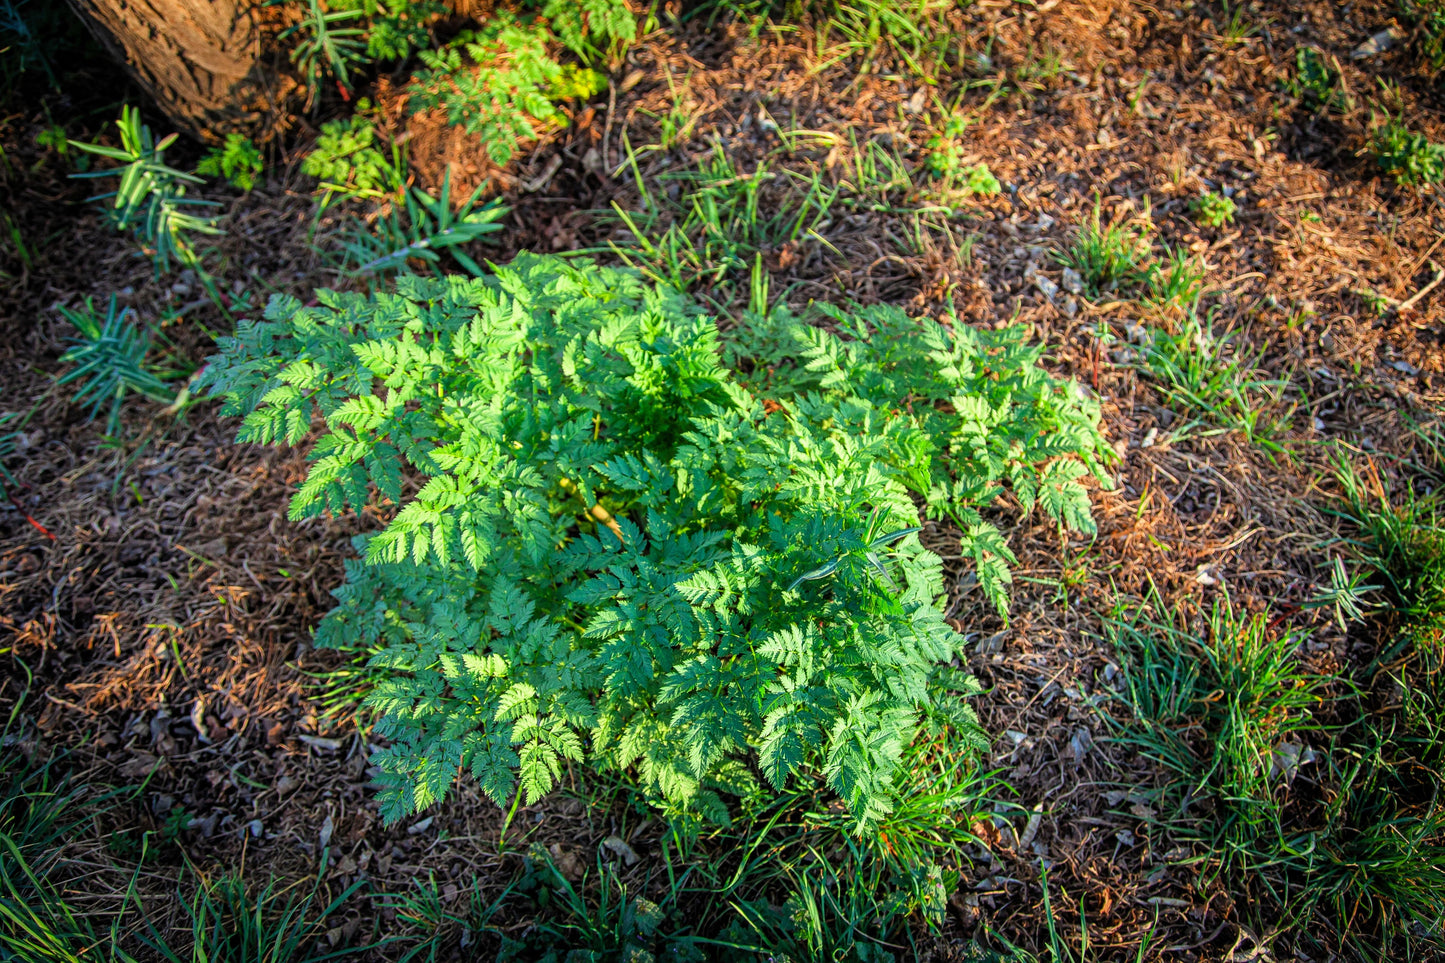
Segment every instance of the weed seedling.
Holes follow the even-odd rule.
[[[108,405],[107,434],[114,435],[118,427],[122,402],[127,394],[134,393],[168,405],[177,403],[177,393],[158,377],[146,360],[151,342],[151,333],[137,325],[132,309],[119,309],[116,298],[112,295],[103,318],[97,317],[91,300],[87,299],[84,309],[78,311],[60,306],[59,310],[76,329],[73,345],[60,360],[76,367],[60,378],[58,384],[82,383],[73,399],[74,403],[91,405],[89,415],[92,419]]]
[[[1232,224],[1237,208],[1236,203],[1230,198],[1214,192],[1207,192],[1192,202],[1190,206],[1200,224],[1207,227],[1218,228]]]
[[[220,177],[238,189],[248,192],[254,188],[257,179],[263,171],[263,161],[260,151],[252,141],[243,134],[234,133],[227,135],[224,145],[211,149],[198,165],[196,173],[207,176]]]
[[[1367,151],[1381,170],[1401,185],[1414,186],[1439,183],[1445,176],[1445,146],[1430,141],[1424,134],[1409,130],[1400,118],[1386,114],[1384,120],[1377,120],[1370,135]]]
[[[1340,76],[1337,66],[1332,66],[1321,52],[1315,48],[1303,47],[1296,51],[1296,69],[1294,75],[1284,85],[1290,94],[1316,110],[1342,112],[1352,108],[1351,100],[1340,86]]]
[[[967,170],[964,179],[964,189],[968,194],[990,196],[998,194],[1001,189],[1000,183],[986,164],[979,164]]]
[[[404,189],[405,166],[400,148],[393,144],[386,155],[380,149],[374,124],[364,115],[369,103],[363,100],[358,102],[357,112],[349,118],[325,123],[315,146],[302,161],[302,172],[319,179],[322,193],[320,209],[324,210],[334,196],[375,200],[400,197]]]
[[[465,31],[444,48],[419,53],[424,67],[415,74],[409,87],[408,109],[414,113],[434,109],[443,112],[449,125],[458,126],[479,138],[493,164],[508,164],[522,142],[535,137],[540,130],[566,123],[556,103],[569,99],[584,99],[606,88],[606,78],[598,72],[575,64],[560,64],[548,50],[555,37],[544,21],[522,18],[499,9],[477,31]]]
[[[1369,314],[1376,318],[1382,318],[1389,314],[1395,302],[1390,298],[1369,287],[1364,287],[1354,291],[1360,298]]]
[[[329,9],[319,0],[302,0],[304,9],[300,20],[280,33],[278,41],[291,44],[290,58],[301,73],[307,88],[307,110],[311,107],[325,79],[332,78],[343,90],[351,86],[350,71],[365,60],[366,53],[365,30],[361,23],[365,15],[364,10],[356,6],[338,5],[336,9]]]
[[[357,224],[344,248],[343,271],[354,276],[383,274],[392,271],[411,271],[410,262],[421,261],[430,266],[438,265],[444,250],[462,267],[475,276],[484,272],[462,247],[501,229],[500,220],[509,210],[496,199],[478,204],[487,184],[481,184],[454,212],[450,196],[450,171],[445,174],[439,197],[434,199],[414,186],[406,195],[404,204],[392,206],[390,213],[371,226]]]

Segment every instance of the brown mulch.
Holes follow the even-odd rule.
[[[1117,657],[1102,639],[1103,618],[1121,601],[1157,590],[1166,607],[1197,614],[1221,598],[1313,632],[1320,663],[1353,657],[1325,614],[1300,608],[1328,577],[1327,439],[1380,455],[1408,449],[1407,415],[1439,411],[1445,396],[1445,288],[1405,312],[1371,313],[1361,289],[1405,302],[1445,263],[1439,193],[1395,188],[1359,157],[1370,97],[1387,77],[1410,124],[1445,141],[1439,96],[1400,47],[1372,60],[1351,60],[1350,50],[1391,20],[1388,2],[1245,4],[1258,33],[1231,41],[1220,6],[1123,0],[981,1],[956,15],[973,76],[959,108],[977,115],[964,137],[969,163],[986,162],[1006,188],[919,237],[907,212],[842,209],[798,248],[765,252],[773,289],[800,307],[812,299],[887,301],[935,314],[950,300],[969,323],[1026,322],[1050,351],[1050,365],[1096,393],[1119,457],[1116,487],[1096,493],[1097,540],[1065,539],[1041,520],[1008,521],[1019,563],[1010,623],[990,613],[956,556],[951,612],[970,640],[970,667],[989,689],[976,703],[1017,810],[952,901],[943,933],[925,938],[935,959],[962,959],[967,940],[997,934],[1026,947],[1045,947],[1043,868],[1060,933],[1073,937],[1084,918],[1099,959],[1130,959],[1145,940],[1153,959],[1244,959],[1257,945],[1241,895],[1201,881],[1173,840],[1153,825],[1146,791],[1163,776],[1111,737],[1109,718],[1121,718]],[[129,876],[115,839],[161,828],[171,807],[182,806],[192,823],[141,869],[136,885],[159,928],[185,925],[174,895],[182,867],[293,881],[322,874],[331,892],[365,877],[373,893],[402,893],[427,876],[455,903],[477,882],[493,896],[512,880],[530,843],[551,847],[559,861],[591,865],[601,839],[619,833],[647,857],[662,832],[625,808],[587,812],[565,793],[518,812],[503,840],[503,815],[464,782],[448,803],[395,827],[382,827],[368,785],[366,736],[345,711],[329,713],[312,678],[341,661],[309,646],[356,534],[381,525],[380,516],[287,522],[284,506],[306,468],[301,454],[233,444],[235,425],[202,403],[177,420],[143,403],[128,406],[118,448],[53,384],[68,328],[51,306],[116,295],[164,330],[177,357],[198,363],[225,319],[186,278],[156,279],[128,242],[105,231],[60,160],[34,146],[42,115],[21,110],[0,118],[15,220],[34,255],[23,263],[6,250],[0,306],[0,410],[29,414],[11,467],[20,483],[0,511],[0,616],[11,698],[34,675],[22,722],[34,752],[60,748],[95,785],[142,785],[99,817],[94,837],[76,841],[76,899],[113,913]],[[808,30],[749,38],[742,26],[691,24],[644,38],[617,71],[612,89],[499,173],[470,141],[424,117],[408,121],[383,83],[376,100],[408,140],[417,182],[435,187],[449,170],[456,195],[491,177],[512,206],[495,259],[520,251],[598,250],[629,240],[609,210],[640,205],[626,151],[660,143],[659,120],[680,102],[694,119],[689,142],[638,154],[637,169],[652,186],[723,149],[736,165],[846,178],[856,144],[885,143],[915,163],[953,92],[921,87],[904,72],[858,73],[852,61],[819,70]],[[1216,327],[1234,329],[1293,390],[1275,407],[1295,456],[1270,455],[1231,431],[1175,433],[1185,420],[1122,355],[1132,326],[1175,323],[1134,306],[1043,294],[1035,277],[1062,278],[1050,255],[1099,204],[1105,217],[1143,214],[1164,240],[1206,261]],[[342,283],[320,255],[345,211],[333,210],[313,230],[310,186],[290,161],[244,198],[218,192],[231,220],[209,263],[258,297]],[[1304,43],[1337,57],[1357,106],[1343,118],[1295,108],[1279,89]],[[362,896],[335,919],[337,941],[401,926],[385,901]],[[1233,227],[1198,228],[1186,205],[1205,190],[1227,190],[1240,207]],[[783,140],[773,127],[822,135]],[[952,535],[932,532],[947,559]]]

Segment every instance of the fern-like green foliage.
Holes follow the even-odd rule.
[[[626,0],[546,0],[541,9],[542,14],[559,40],[569,49],[587,61],[615,57],[634,39],[637,29],[637,19]]]
[[[260,150],[251,139],[240,133],[232,133],[227,135],[223,145],[213,148],[202,158],[197,167],[197,174],[223,178],[238,189],[248,192],[254,188],[257,179],[264,171],[264,163]]]
[[[448,11],[446,4],[432,0],[344,0],[361,8],[369,18],[367,37],[367,55],[375,60],[394,61],[405,59],[415,51],[429,48],[431,40],[427,25],[437,17],[446,15]]]
[[[363,101],[358,104],[359,112],[349,118],[325,123],[314,148],[302,161],[302,172],[319,179],[323,193],[322,208],[326,206],[332,197],[338,195],[355,199],[379,199],[399,196],[403,190],[403,165],[397,149],[392,147],[391,158],[382,152],[373,122],[360,112],[361,106],[370,106]]]
[[[951,665],[962,639],[944,620],[943,561],[918,542],[920,494],[928,516],[957,518],[982,581],[1000,601],[1012,553],[982,511],[1004,489],[1081,530],[1093,526],[1080,482],[1104,451],[1091,404],[1040,370],[1020,331],[987,332],[911,319],[891,307],[832,313],[836,334],[781,317],[776,353],[803,359],[748,381],[722,363],[716,324],[676,291],[582,261],[525,255],[481,278],[398,278],[394,294],[318,293],[315,307],[278,295],[261,323],[241,322],[204,377],[242,422],[245,441],[301,444],[319,411],[327,426],[311,449],[312,468],[290,506],[293,519],[380,503],[393,509],[387,528],[357,542],[362,553],[316,636],[319,646],[377,649],[371,667],[388,673],[367,698],[388,747],[378,753],[385,817],[391,821],[439,801],[463,770],[500,806],[517,792],[530,802],[555,787],[567,762],[630,772],[673,818],[727,820],[722,795],[782,786],[801,772],[821,774],[863,830],[889,811],[907,783],[900,755],[924,727],[978,731],[966,699],[976,684]]]
[[[481,139],[494,163],[506,163],[515,152],[518,141],[536,136],[538,126],[555,120],[559,113],[547,93],[562,76],[562,67],[548,55],[545,34],[517,21],[511,14],[500,14],[479,31],[469,32],[460,41],[440,50],[420,53],[426,67],[414,75],[409,106],[415,112],[441,107],[450,125],[459,126]]]
[[[595,71],[556,60],[551,49],[557,38],[545,22],[499,11],[476,31],[466,31],[445,48],[419,54],[425,66],[413,76],[408,107],[415,112],[441,108],[449,122],[480,138],[494,164],[505,164],[514,156],[520,142],[535,137],[541,129],[565,121],[555,103],[568,99],[589,97],[607,85],[604,77]],[[588,0],[580,5],[570,4],[557,22],[564,43],[581,54],[591,50],[593,41],[615,46],[624,32],[629,39],[636,23],[627,7],[602,0],[607,15],[592,16],[597,0]]]
[[[844,311],[827,305],[820,310],[835,323],[833,332],[803,324],[784,313],[765,334],[777,347],[755,342],[751,354],[767,359],[764,390],[792,395],[798,404],[816,408],[819,419],[847,417],[850,430],[886,439],[900,482],[925,501],[930,518],[949,517],[963,530],[962,551],[974,560],[980,587],[1002,616],[1007,613],[1009,566],[1015,559],[1000,531],[980,511],[1009,489],[1026,512],[1038,507],[1066,528],[1092,534],[1095,530],[1082,477],[1091,473],[1102,485],[1110,484],[1101,461],[1108,453],[1098,429],[1099,409],[1076,384],[1056,381],[1037,365],[1043,349],[1026,343],[1027,328],[1015,326],[998,331],[975,329],[951,319],[948,325],[913,318],[886,304]]]

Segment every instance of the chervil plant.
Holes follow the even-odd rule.
[[[223,178],[238,189],[248,192],[254,188],[257,179],[264,170],[263,158],[258,147],[244,134],[232,133],[227,135],[224,144],[210,150],[197,166],[197,174]]]
[[[673,818],[727,820],[722,794],[785,786],[801,770],[822,774],[860,831],[888,813],[907,782],[901,755],[920,732],[945,726],[976,735],[971,678],[951,666],[962,640],[944,619],[943,562],[919,542],[921,517],[954,519],[983,588],[1002,609],[1012,554],[988,515],[1004,492],[1078,530],[1093,530],[1083,474],[1103,476],[1096,407],[1073,385],[1048,377],[1017,327],[996,332],[909,318],[893,307],[831,312],[836,333],[778,317],[777,363],[762,358],[748,381],[720,363],[717,326],[677,291],[582,261],[527,255],[479,279],[400,277],[395,294],[318,293],[315,308],[278,295],[261,323],[242,322],[205,374],[251,442],[300,444],[319,412],[326,426],[311,450],[312,468],[290,506],[293,519],[381,503],[390,524],[368,537],[316,639],[321,646],[376,649],[370,666],[384,675],[366,699],[389,746],[376,755],[388,821],[437,802],[464,770],[500,805],[547,794],[569,761],[629,772]]]
[[[377,60],[396,61],[404,59],[416,50],[430,46],[431,40],[427,25],[435,18],[446,15],[448,9],[446,5],[435,0],[346,0],[350,4],[360,7],[370,18],[367,35],[367,51],[369,56]]]
[[[554,102],[574,97],[586,97],[605,87],[606,79],[596,72],[558,63],[547,48],[553,35],[534,21],[500,11],[479,30],[466,32],[445,48],[419,54],[425,66],[413,76],[408,105],[413,112],[441,109],[449,123],[479,137],[493,162],[504,165],[515,154],[520,142],[536,137],[539,130],[565,120]]]
[[[404,165],[399,148],[392,144],[389,157],[383,153],[378,143],[375,125],[361,112],[370,106],[364,99],[358,102],[358,113],[349,118],[325,123],[314,148],[302,161],[302,172],[318,178],[323,192],[321,206],[323,210],[335,195],[356,199],[400,198],[404,191]]]
[[[541,13],[558,39],[586,62],[617,57],[633,39],[637,31],[637,18],[626,0],[547,0],[541,6]]]

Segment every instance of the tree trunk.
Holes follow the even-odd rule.
[[[262,34],[257,16],[258,0],[68,0],[102,44],[121,62],[181,131],[210,142],[233,130],[267,139],[285,118],[281,110],[280,75],[262,62]]]

